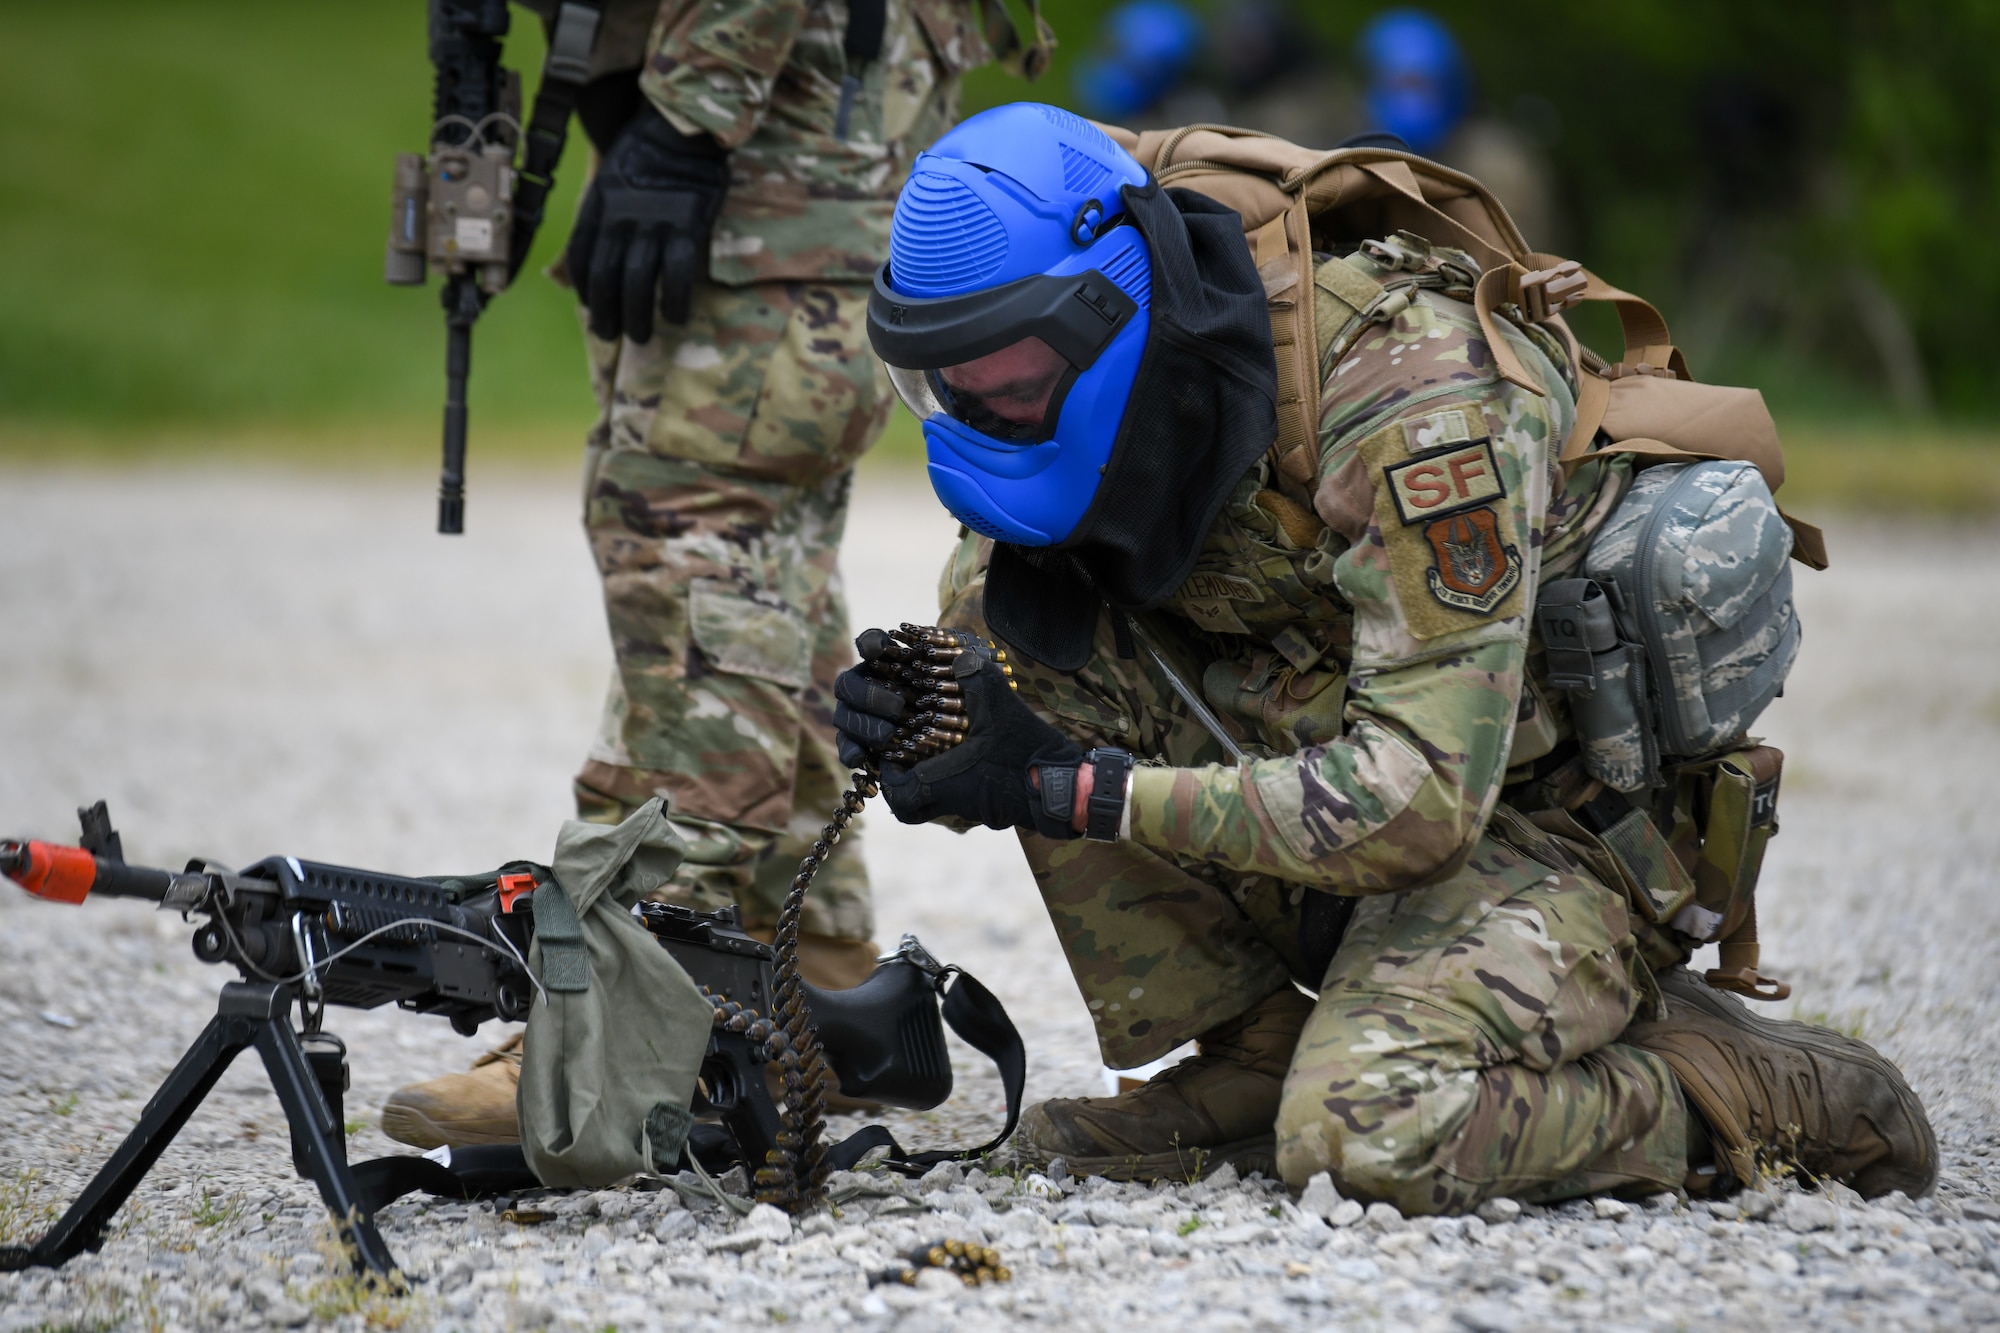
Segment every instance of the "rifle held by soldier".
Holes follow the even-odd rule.
[[[549,26],[549,45],[531,119],[523,126],[520,76],[499,63],[510,22],[507,0],[428,0],[428,46],[434,69],[433,121],[427,153],[396,156],[384,280],[393,285],[422,286],[431,267],[445,276],[441,297],[447,323],[447,382],[438,529],[443,534],[463,533],[467,399],[472,328],[490,299],[509,286],[524,264],[541,220],[576,99],[586,80],[601,15],[594,3],[564,3]]]

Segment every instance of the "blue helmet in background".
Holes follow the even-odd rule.
[[[1203,42],[1200,18],[1177,0],[1128,0],[1107,14],[1101,29],[1103,51],[1085,57],[1073,76],[1072,85],[1082,105],[1095,116],[1116,120],[1143,112],[1171,92],[1192,64]]]
[[[1400,136],[1419,154],[1429,154],[1444,142],[1466,111],[1469,98],[1468,76],[1460,48],[1447,27],[1434,16],[1415,8],[1398,8],[1381,13],[1364,28],[1357,41],[1357,52],[1367,79],[1366,106],[1375,128]]]
[[[1055,545],[1068,538],[1091,505],[1130,398],[1147,337],[1152,265],[1145,240],[1126,220],[1120,187],[1146,184],[1145,170],[1102,132],[1071,112],[1041,104],[1016,102],[965,120],[919,157],[894,209],[889,260],[877,273],[867,316],[870,339],[901,399],[923,424],[931,483],[943,505],[969,528],[996,540],[1029,546]]]

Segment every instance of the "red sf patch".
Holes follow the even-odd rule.
[[[1422,530],[1433,551],[1434,563],[1426,572],[1429,589],[1437,600],[1448,606],[1479,614],[1490,613],[1521,580],[1519,549],[1502,541],[1497,516],[1491,508],[1480,508],[1433,520]]]
[[[1490,443],[1483,441],[1384,468],[1400,520],[1407,525],[1490,502],[1506,495]]]

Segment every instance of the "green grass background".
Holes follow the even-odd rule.
[[[430,108],[422,0],[292,0],[271,6],[221,0],[105,0],[63,5],[0,1],[0,360],[0,456],[13,461],[118,463],[140,457],[244,458],[333,467],[428,464],[437,450],[444,340],[436,289],[389,288],[380,279],[392,155],[422,147]],[[1989,425],[1898,424],[1869,392],[1782,360],[1728,366],[1770,389],[1788,430],[1793,505],[1822,501],[1980,513],[2000,511],[2000,448]],[[551,461],[571,459],[592,411],[572,298],[538,273],[561,248],[586,155],[575,133],[529,269],[476,326],[470,399],[474,476],[482,460]],[[1063,64],[1088,46],[1098,2],[1053,14],[1068,40],[1040,94],[1060,100],[1067,86]],[[915,423],[900,414],[878,454],[881,463],[912,467],[922,454]],[[533,72],[542,58],[539,26],[517,10],[508,63]],[[969,87],[970,107],[1019,94],[1020,85],[985,71]]]
[[[435,282],[428,289],[388,288],[380,276],[393,153],[421,149],[428,125],[430,77],[421,0],[289,0],[281,5],[182,0],[172,3],[6,4],[0,12],[0,155],[10,178],[0,193],[0,417],[13,429],[56,426],[193,438],[277,425],[305,439],[332,423],[391,423],[435,415],[442,397],[443,327]],[[571,297],[533,271],[488,309],[475,331],[472,395],[476,430],[581,421],[591,406]],[[558,253],[586,154],[574,135],[531,269]],[[509,61],[539,68],[539,26],[517,17]]]

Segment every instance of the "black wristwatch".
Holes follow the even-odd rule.
[[[1087,803],[1084,838],[1100,842],[1117,842],[1125,808],[1128,778],[1134,765],[1134,757],[1120,748],[1095,748],[1086,754],[1085,761],[1094,767],[1094,785]]]

